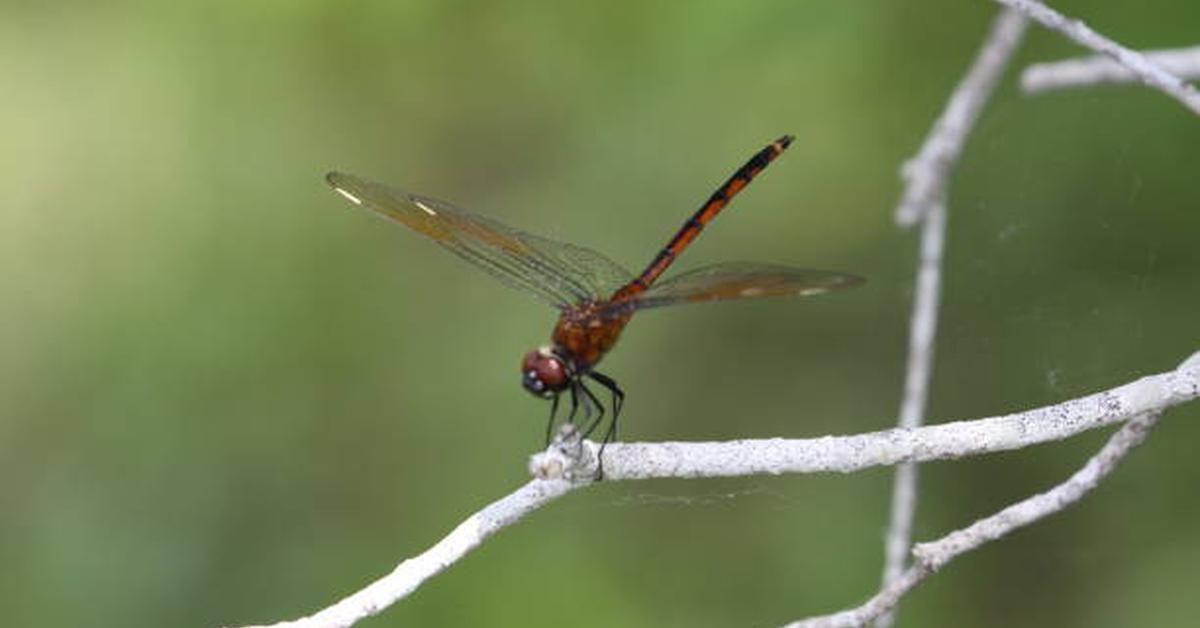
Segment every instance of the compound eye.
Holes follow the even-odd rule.
[[[531,393],[538,396],[543,396],[547,393],[547,388],[544,382],[538,377],[537,372],[533,370],[529,370],[524,373],[522,377],[522,384],[525,389]]]
[[[522,361],[522,383],[525,389],[536,396],[548,396],[553,393],[562,390],[566,387],[568,378],[566,366],[558,357],[546,350],[535,350],[528,352]]]

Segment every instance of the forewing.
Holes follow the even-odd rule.
[[[598,252],[586,248],[525,233],[443,201],[407,192],[353,175],[333,172],[326,176],[327,182],[347,199],[403,224],[424,235],[509,285],[532,294],[558,307],[563,307],[583,300],[600,298],[632,277],[631,273]]]
[[[517,239],[528,246],[539,262],[556,269],[562,275],[570,278],[573,285],[583,286],[583,291],[573,293],[576,298],[584,298],[595,300],[606,298],[615,290],[631,281],[634,277],[632,273],[603,254],[590,248],[553,240],[523,232],[515,232]]]
[[[643,309],[684,303],[780,296],[808,296],[857,285],[865,281],[860,277],[848,274],[823,270],[794,268],[770,264],[734,262],[717,264],[688,271],[658,283],[627,301],[613,304],[614,310]]]

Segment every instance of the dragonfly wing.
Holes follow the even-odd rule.
[[[584,300],[601,298],[614,286],[629,280],[632,274],[600,253],[586,248],[525,233],[440,200],[411,193],[349,174],[333,172],[325,176],[328,184],[353,203],[363,206],[383,216],[403,224],[429,238],[511,286],[530,293],[560,308]]]
[[[627,311],[685,303],[778,296],[808,296],[864,283],[864,278],[848,274],[823,270],[794,268],[778,265],[742,262],[716,264],[696,269],[680,274],[656,284],[626,301],[614,303],[612,308]]]
[[[630,282],[634,277],[631,272],[603,254],[590,248],[554,240],[518,231],[515,236],[528,246],[539,262],[559,270],[563,275],[571,278],[573,283],[581,285],[586,289],[583,293],[575,293],[576,297],[597,300],[605,298],[618,288]]]

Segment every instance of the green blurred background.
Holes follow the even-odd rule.
[[[519,389],[517,363],[523,351],[546,340],[554,314],[412,234],[352,207],[325,188],[322,173],[341,168],[446,199],[536,232],[597,248],[638,269],[718,182],[773,137],[794,132],[798,141],[683,258],[680,267],[738,258],[838,269],[870,277],[865,288],[820,298],[689,307],[640,315],[604,366],[628,391],[624,440],[688,440],[854,433],[892,426],[902,381],[916,238],[892,225],[900,163],[915,152],[996,13],[990,2],[780,1],[753,3],[408,3],[404,2],[6,3],[0,5],[0,610],[7,626],[203,626],[274,621],[312,612],[421,551],[475,510],[526,481],[526,457],[539,448],[546,407]],[[1199,346],[1200,119],[1163,95],[1132,86],[1021,96],[1008,73],[969,144],[953,184],[945,293],[929,420],[981,417],[1049,404],[1172,368]],[[878,586],[891,471],[855,474],[606,484],[575,493],[521,522],[366,626],[768,626],[859,602]],[[1177,409],[1106,485],[1074,509],[956,562],[906,600],[901,626],[1186,626],[1200,613],[1196,587],[1200,406]],[[1097,433],[1062,444],[924,467],[917,539],[930,539],[1063,479],[1106,439]],[[1057,4],[1139,48],[1195,45],[1200,4],[1120,5],[1097,1]],[[1077,54],[1061,37],[1032,27],[1016,65]]]

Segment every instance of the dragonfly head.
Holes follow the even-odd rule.
[[[564,360],[554,352],[551,347],[541,347],[527,353],[523,358],[521,367],[522,375],[522,384],[525,389],[536,396],[550,398],[568,387],[570,376],[570,372]]]

